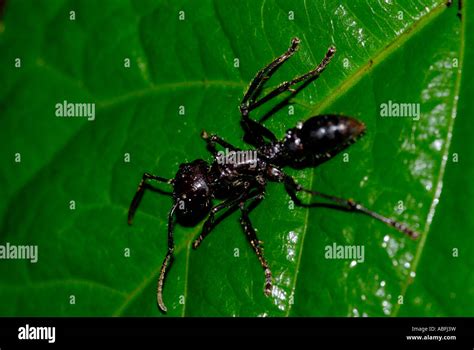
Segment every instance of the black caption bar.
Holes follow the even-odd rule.
[[[93,345],[100,341],[105,341],[109,344],[123,345],[127,343],[141,342],[145,338],[152,341],[158,341],[164,336],[220,336],[224,335],[243,336],[247,335],[268,337],[285,336],[310,336],[321,339],[321,343],[336,344],[342,343],[361,344],[373,343],[396,344],[416,348],[422,347],[455,349],[460,348],[474,348],[474,318],[0,318],[0,350],[35,346],[63,348],[69,345]]]

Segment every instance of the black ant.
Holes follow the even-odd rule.
[[[230,144],[216,135],[210,135],[203,130],[202,137],[215,158],[211,164],[201,159],[180,165],[174,179],[166,179],[145,172],[129,208],[128,223],[131,224],[136,210],[148,185],[147,180],[162,182],[172,185],[174,203],[168,215],[168,249],[159,274],[157,290],[157,301],[159,308],[164,312],[168,311],[163,301],[163,286],[166,274],[173,260],[174,243],[173,236],[173,228],[175,220],[181,224],[193,226],[207,217],[200,235],[193,243],[193,248],[197,248],[213,228],[215,215],[225,209],[230,210],[241,209],[240,223],[263,268],[265,275],[264,293],[268,296],[272,291],[272,274],[263,254],[261,244],[251,223],[249,214],[263,199],[267,181],[282,183],[295,204],[302,206],[315,206],[302,203],[297,196],[297,192],[304,192],[324,199],[336,204],[337,208],[349,211],[359,212],[381,221],[414,239],[418,237],[418,233],[404,225],[370,210],[350,199],[340,198],[304,188],[282,170],[286,166],[299,169],[316,166],[332,158],[363,135],[366,127],[363,123],[351,117],[335,115],[321,115],[312,117],[286,132],[285,137],[279,141],[272,132],[260,123],[249,118],[249,112],[284,92],[293,91],[292,86],[318,78],[330,62],[336,51],[334,47],[330,47],[320,64],[314,69],[290,81],[283,82],[266,95],[258,99],[264,84],[280,66],[296,52],[300,39],[294,37],[288,50],[257,73],[247,90],[240,105],[241,123],[245,133],[245,141],[257,149],[252,151],[244,151]],[[255,160],[248,157],[236,160],[236,156],[245,152],[255,152]],[[223,155],[217,151],[216,143],[230,151]],[[223,200],[218,204],[213,206],[213,199]]]

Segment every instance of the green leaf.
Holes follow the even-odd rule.
[[[474,67],[466,63],[463,67],[461,90],[455,126],[453,131],[452,142],[447,160],[442,193],[433,223],[429,238],[426,242],[418,265],[416,282],[407,291],[406,304],[399,312],[400,316],[419,315],[452,316],[472,316],[474,312],[474,276],[471,271],[474,267],[474,242],[473,238],[474,224],[471,200],[474,195],[474,188],[467,179],[474,177],[474,155],[471,151],[474,147],[474,140],[471,135],[472,131],[471,117],[474,112],[474,102],[472,98],[474,91],[471,79],[474,73]],[[471,43],[474,38],[474,22],[472,17],[463,18],[464,22],[464,62],[471,62],[474,58],[474,47]],[[474,9],[472,2],[464,2],[464,13],[473,13]]]
[[[144,171],[172,179],[180,163],[211,158],[199,136],[202,129],[219,134],[234,145],[244,147],[237,108],[249,82],[260,68],[287,49],[292,36],[301,38],[300,51],[276,73],[269,83],[274,84],[306,72],[319,63],[330,44],[338,47],[336,56],[322,76],[293,98],[294,113],[286,106],[265,123],[279,138],[298,121],[323,112],[350,115],[365,122],[368,134],[346,152],[315,169],[288,170],[303,186],[324,192],[355,199],[373,210],[407,223],[422,233],[417,242],[365,216],[335,210],[294,208],[281,184],[268,184],[265,201],[250,214],[275,278],[273,296],[266,298],[263,293],[263,272],[240,227],[237,212],[221,222],[196,252],[190,247],[203,226],[175,228],[175,260],[166,280],[164,295],[170,316],[287,316],[350,316],[472,314],[472,283],[455,298],[468,307],[451,308],[447,297],[429,290],[411,292],[409,285],[420,278],[419,266],[429,276],[423,259],[434,259],[450,241],[436,239],[436,222],[446,229],[454,219],[451,211],[439,218],[437,208],[450,155],[450,144],[457,108],[461,74],[454,62],[462,66],[463,28],[454,8],[447,9],[444,0],[422,0],[413,3],[330,1],[201,1],[45,1],[8,1],[0,26],[0,59],[1,161],[0,244],[37,244],[39,251],[38,263],[21,260],[0,260],[0,299],[9,301],[0,307],[1,315],[161,315],[156,306],[156,281],[166,250],[166,222],[172,203],[170,197],[147,192],[130,228],[126,223],[128,207]],[[55,117],[55,104],[64,102],[96,102],[96,119]],[[420,119],[380,117],[381,104],[389,102],[420,103]],[[364,246],[364,261],[325,259],[325,247],[335,244]],[[425,306],[436,297],[437,308],[416,306],[416,297]],[[274,103],[253,113],[258,120]],[[449,277],[461,279],[466,267]],[[15,67],[15,58],[21,58],[21,68]],[[15,162],[15,154],[21,154],[21,163]],[[459,182],[451,194],[462,190]],[[128,57],[131,67],[123,67]],[[464,241],[461,233],[456,244]],[[397,304],[401,295],[405,304]]]

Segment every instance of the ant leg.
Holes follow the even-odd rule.
[[[312,195],[317,196],[335,203],[339,205],[343,208],[349,211],[359,212],[369,216],[390,226],[414,239],[418,238],[419,233],[409,228],[406,224],[398,222],[390,218],[385,217],[376,212],[370,210],[351,199],[345,199],[315,191],[303,188],[301,185],[297,184],[293,178],[285,174],[282,179],[288,192],[294,201],[298,204],[307,207],[315,206],[310,204],[304,204],[296,197],[296,192],[304,192]]]
[[[215,146],[216,143],[232,151],[238,151],[240,150],[236,147],[232,145],[220,137],[214,134],[209,135],[206,131],[202,130],[201,137],[206,141],[208,149],[209,149],[214,156],[216,156],[218,152]]]
[[[252,199],[261,194],[254,194],[254,192],[250,193],[245,190],[240,195],[235,198],[229,199],[217,205],[212,208],[208,217],[204,224],[201,232],[197,239],[193,243],[193,248],[197,249],[200,245],[206,236],[207,237],[214,227],[215,216],[220,210],[227,209],[232,210],[241,202]]]
[[[255,230],[253,227],[248,214],[252,210],[259,204],[263,196],[255,198],[251,204],[249,209],[244,207],[244,203],[240,203],[240,207],[242,214],[240,222],[245,233],[260,262],[265,274],[265,283],[264,292],[267,296],[271,295],[272,289],[272,274],[268,264],[265,258],[263,253],[262,242],[258,240]]]
[[[204,222],[203,228],[200,234],[197,239],[193,242],[193,248],[196,249],[198,248],[204,239],[212,230],[214,224],[215,216],[218,212],[224,209],[229,208],[230,210],[238,204],[243,198],[246,193],[243,194],[236,198],[225,201],[213,207],[210,212],[208,219]]]
[[[247,116],[241,120],[241,124],[244,131],[244,141],[257,148],[262,146],[266,143],[265,138],[272,142],[276,142],[277,140],[276,136],[267,128],[258,122],[254,121]]]
[[[307,73],[293,79],[294,80],[284,82],[280,84],[277,88],[270,92],[259,100],[255,102],[248,106],[248,110],[249,112],[286,91],[292,91],[291,86],[309,79],[317,79],[325,69],[331,60],[334,55],[336,51],[335,47],[331,46],[328,50],[325,56],[318,66],[312,70]]]
[[[136,193],[133,198],[129,208],[128,217],[128,224],[131,225],[133,220],[134,215],[141,201],[145,191],[148,185],[146,181],[148,180],[152,180],[165,183],[172,184],[174,179],[167,179],[147,173],[144,173],[140,182],[137,189]]]
[[[251,82],[246,93],[245,94],[239,107],[242,117],[241,123],[246,136],[247,142],[256,147],[262,146],[265,142],[264,137],[276,142],[276,138],[272,132],[262,125],[249,118],[250,106],[254,104],[257,98],[261,92],[264,84],[284,62],[288,60],[296,51],[299,45],[300,41],[298,38],[293,38],[290,46],[287,51],[275,59],[268,65],[259,71]]]
[[[175,203],[169,213],[168,220],[168,251],[162,264],[158,280],[157,289],[157,302],[160,308],[163,312],[167,312],[167,309],[163,301],[163,287],[165,278],[167,271],[171,266],[173,261],[174,243],[173,235],[174,221],[174,212],[178,204],[179,203]]]
[[[274,73],[278,68],[294,54],[298,48],[300,41],[298,38],[293,38],[290,46],[287,51],[280,56],[275,59],[269,64],[258,72],[254,78],[251,82],[242,100],[240,108],[244,110],[255,101],[261,91],[261,89],[265,83]]]

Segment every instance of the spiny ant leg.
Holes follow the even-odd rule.
[[[263,197],[257,197],[252,203],[249,208],[245,208],[244,203],[240,203],[240,207],[242,214],[240,221],[242,227],[249,241],[257,256],[264,271],[265,275],[265,283],[264,292],[267,296],[271,295],[272,289],[272,274],[268,264],[265,258],[263,253],[262,242],[258,240],[255,230],[253,227],[248,214],[254,208],[258,205]]]
[[[310,79],[317,79],[325,69],[331,60],[334,55],[336,51],[335,47],[330,47],[327,52],[325,56],[319,65],[314,69],[292,80],[281,83],[277,88],[270,92],[259,100],[248,106],[248,112],[256,108],[286,91],[292,91],[291,87],[296,84],[304,81]]]
[[[204,239],[212,230],[215,219],[215,215],[221,210],[229,208],[231,210],[236,207],[239,203],[253,198],[259,194],[254,195],[254,192],[247,192],[245,189],[240,195],[235,198],[229,199],[217,205],[212,208],[208,217],[204,224],[201,232],[197,239],[193,243],[193,248],[196,249],[198,248]]]
[[[296,51],[299,45],[300,41],[298,38],[293,38],[290,46],[287,51],[280,56],[275,59],[269,64],[258,72],[254,78],[251,82],[245,94],[241,103],[241,109],[245,110],[247,106],[253,103],[256,99],[261,89],[264,84],[282,64],[290,58]]]
[[[242,118],[241,122],[245,135],[244,140],[257,148],[265,143],[264,138],[266,138],[272,141],[276,141],[276,138],[272,132],[262,125],[249,118],[249,108],[255,101],[261,92],[264,84],[282,64],[290,58],[296,51],[299,45],[300,41],[298,38],[293,38],[290,46],[287,51],[275,59],[268,65],[258,72],[250,84],[247,91],[244,96],[240,106]]]
[[[201,136],[206,142],[208,147],[208,148],[215,157],[218,153],[215,145],[216,143],[232,151],[238,151],[239,149],[231,144],[224,140],[220,137],[214,134],[209,135],[206,131],[202,131]]]
[[[317,196],[330,201],[336,203],[347,210],[362,213],[382,222],[409,236],[410,238],[415,239],[419,237],[419,233],[409,228],[406,224],[398,222],[390,218],[385,217],[375,212],[368,209],[351,199],[345,199],[315,191],[303,188],[302,186],[296,183],[294,179],[287,175],[284,175],[283,181],[288,191],[293,191],[294,198],[297,198],[295,192],[302,192]]]
[[[213,227],[215,216],[218,212],[224,209],[229,208],[236,206],[243,197],[243,193],[242,195],[235,199],[230,199],[223,202],[217,205],[212,208],[208,217],[204,224],[201,232],[197,239],[193,243],[193,249],[197,249],[204,239],[211,231]]]
[[[201,134],[201,137],[206,141],[209,146],[215,149],[215,145],[216,143],[220,145],[225,148],[227,148],[232,151],[238,151],[239,149],[233,145],[232,145],[221,137],[214,134],[209,135],[204,129]]]
[[[294,93],[296,90],[292,89],[292,86],[301,82],[314,80],[318,78],[330,62],[336,51],[335,47],[330,47],[327,52],[324,58],[316,68],[290,81],[283,82],[276,88],[260,99],[256,100],[256,94],[252,100],[250,99],[241,104],[242,124],[245,134],[245,140],[249,143],[257,147],[262,146],[265,142],[264,137],[274,142],[276,139],[273,133],[261,124],[250,119],[248,115],[254,109],[283,93],[283,92],[290,91]]]
[[[144,173],[140,182],[137,189],[136,193],[133,198],[129,208],[128,217],[128,225],[132,224],[133,218],[138,207],[141,201],[145,191],[147,184],[146,180],[152,180],[165,183],[172,184],[173,180],[153,175],[148,173]]]
[[[174,214],[175,210],[179,203],[175,203],[169,213],[168,220],[168,250],[164,260],[161,267],[157,285],[157,302],[160,308],[163,312],[167,312],[167,309],[163,301],[163,286],[167,271],[171,266],[173,261],[174,255],[173,257],[174,247],[173,231],[174,225]]]
[[[277,140],[276,136],[267,128],[258,122],[251,119],[247,116],[242,119],[241,124],[244,131],[244,141],[249,144],[253,146],[258,148],[265,144],[265,138],[272,142],[276,142]]]

